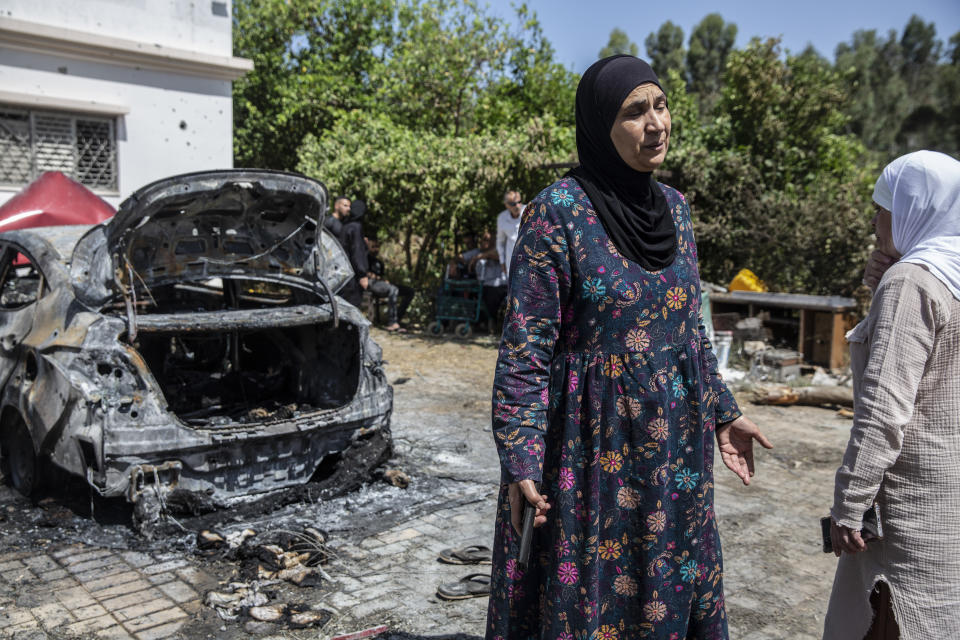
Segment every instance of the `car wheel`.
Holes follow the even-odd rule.
[[[444,327],[441,321],[437,320],[429,324],[427,328],[428,331],[431,335],[438,336],[442,334],[444,330]]]
[[[473,335],[473,329],[469,323],[461,323],[456,326],[455,331],[456,336],[464,339],[469,338]]]
[[[3,463],[2,467],[4,475],[15,489],[25,496],[32,497],[37,493],[39,486],[38,470],[39,466],[37,457],[34,451],[31,436],[22,419],[17,418],[15,422],[9,426],[9,431],[3,435],[2,450]]]

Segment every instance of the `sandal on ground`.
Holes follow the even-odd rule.
[[[484,597],[489,596],[491,588],[491,579],[489,574],[476,573],[468,575],[462,578],[457,582],[440,584],[437,589],[436,594],[439,598],[446,600],[458,600],[479,597]]]
[[[472,545],[459,548],[448,548],[440,552],[438,559],[442,562],[449,564],[467,565],[468,564],[491,564],[492,555],[490,548],[482,545]]]
[[[385,330],[392,333],[406,333],[406,329],[398,324],[394,327],[385,327]]]

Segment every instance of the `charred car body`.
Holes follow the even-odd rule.
[[[40,464],[49,462],[83,478],[98,495],[140,501],[147,493],[161,500],[171,488],[204,494],[223,504],[236,497],[309,482],[323,459],[374,433],[388,437],[393,393],[383,374],[381,351],[368,334],[369,324],[358,310],[334,295],[353,274],[340,244],[321,226],[328,200],[324,185],[308,178],[272,171],[229,170],[176,176],[144,187],[125,201],[114,218],[96,226],[50,227],[0,233],[0,454],[4,474],[21,493],[34,493],[41,475]]]

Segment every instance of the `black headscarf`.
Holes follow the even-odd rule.
[[[581,76],[576,95],[576,139],[580,165],[569,172],[583,187],[609,237],[622,255],[640,264],[647,270],[660,270],[672,264],[676,251],[676,230],[663,193],[650,172],[637,172],[622,160],[610,137],[611,130],[624,99],[638,86],[644,83],[653,83],[662,89],[657,77],[647,63],[633,56],[617,55],[597,61]]]

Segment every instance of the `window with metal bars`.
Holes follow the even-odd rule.
[[[0,104],[0,186],[23,186],[46,171],[59,171],[94,190],[118,191],[115,120],[111,119],[48,111],[17,109]]]

